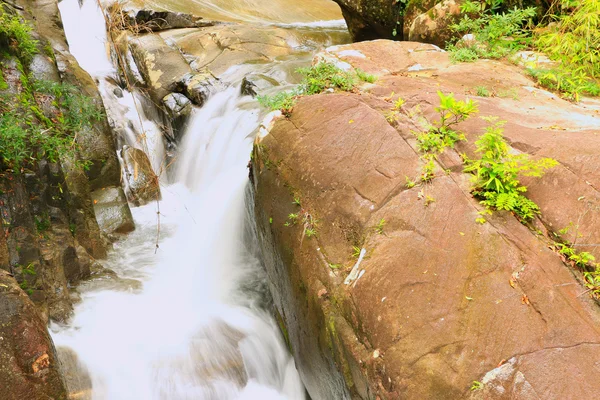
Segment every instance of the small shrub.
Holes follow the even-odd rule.
[[[309,95],[321,93],[328,89],[339,89],[345,91],[351,91],[354,87],[354,81],[351,74],[339,68],[333,64],[324,62],[321,62],[311,67],[298,69],[298,72],[304,76],[304,77],[300,85],[300,93],[303,94]]]
[[[486,118],[492,124],[486,128],[485,132],[476,143],[477,148],[476,152],[482,155],[480,159],[470,160],[465,157],[466,165],[465,171],[473,173],[473,194],[480,199],[481,204],[493,209],[512,211],[522,219],[527,220],[531,219],[540,212],[538,206],[522,194],[528,189],[519,182],[519,175],[539,177],[543,175],[546,170],[557,165],[555,160],[548,158],[532,161],[527,154],[515,155],[509,153],[509,148],[503,136],[503,128],[504,122],[497,122],[495,118]]]
[[[475,86],[476,94],[477,96],[484,97],[490,97],[491,95],[490,91],[484,86],[477,86],[476,88]]]
[[[478,111],[476,103],[468,99],[466,101],[456,100],[452,93],[446,95],[438,91],[438,95],[440,99],[440,105],[435,109],[440,115],[440,119],[432,124],[428,131],[417,134],[417,139],[420,150],[424,152],[441,152],[447,147],[453,147],[456,142],[460,140],[465,140],[464,134],[455,129],[456,125],[464,121],[470,116]]]

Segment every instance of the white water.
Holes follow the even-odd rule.
[[[57,346],[73,349],[92,380],[91,394],[94,400],[171,399],[304,399],[304,388],[275,323],[263,307],[265,296],[264,274],[256,255],[256,244],[244,234],[249,223],[245,201],[248,171],[247,166],[255,129],[258,124],[258,112],[249,98],[238,97],[239,88],[231,88],[212,97],[202,109],[194,111],[176,159],[177,178],[175,183],[163,182],[161,209],[161,237],[159,251],[154,255],[154,242],[156,234],[156,208],[154,204],[132,210],[136,221],[136,231],[117,244],[106,264],[121,277],[110,284],[95,282],[82,286],[82,301],[76,306],[75,316],[68,326],[53,326],[53,338]],[[115,72],[101,60],[107,60],[98,11],[90,0],[78,11],[77,0],[64,0],[60,7],[67,36],[74,54],[82,66],[101,82]],[[130,107],[112,115],[116,123],[126,126],[145,119]],[[110,102],[112,94],[101,84],[104,102]],[[159,146],[154,146],[154,152],[165,151]],[[142,281],[141,290],[134,282]]]

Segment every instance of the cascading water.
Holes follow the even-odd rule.
[[[82,301],[76,306],[74,319],[66,326],[52,326],[53,338],[59,349],[72,349],[80,363],[66,374],[82,376],[76,387],[70,387],[72,398],[105,400],[158,399],[305,399],[305,390],[276,324],[266,310],[269,299],[264,272],[257,257],[256,239],[251,232],[252,219],[246,205],[248,172],[247,164],[259,118],[258,106],[252,98],[239,96],[239,87],[233,86],[212,96],[202,108],[193,111],[173,166],[176,170],[174,182],[166,182],[167,174],[161,175],[162,190],[159,252],[153,254],[157,231],[157,210],[154,204],[133,209],[137,230],[119,242],[104,264],[117,273],[118,278],[95,279],[80,286]],[[95,1],[62,0],[60,8],[71,50],[82,66],[96,79],[113,126],[124,135],[119,142],[144,149],[149,155],[157,172],[163,166],[164,148],[159,128],[138,111],[133,94],[123,90],[123,98],[118,98],[111,82],[117,74],[108,57],[103,16]],[[151,145],[141,146],[141,132],[150,133]],[[240,80],[232,69],[231,80]]]

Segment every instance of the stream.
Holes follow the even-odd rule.
[[[278,327],[270,312],[270,296],[254,230],[251,189],[248,184],[248,163],[256,130],[264,113],[253,98],[240,95],[240,82],[247,71],[290,70],[285,62],[275,65],[254,65],[235,68],[225,77],[226,88],[210,97],[203,108],[194,108],[167,172],[165,141],[159,126],[140,105],[140,93],[124,91],[122,97],[116,97],[109,82],[118,76],[107,54],[106,35],[103,16],[95,1],[62,0],[60,9],[71,52],[97,82],[120,147],[126,144],[146,151],[156,173],[161,177],[160,232],[157,223],[157,203],[131,209],[137,226],[135,231],[114,243],[114,248],[102,264],[117,275],[102,275],[81,284],[77,289],[81,301],[76,305],[74,318],[66,325],[51,325],[51,333],[60,354],[71,354],[67,372],[71,399],[221,399],[306,399],[306,392]],[[304,14],[298,23],[291,22],[289,15],[281,21],[260,21],[308,31],[342,30],[339,21],[309,21]],[[309,64],[315,49],[301,51],[291,65]],[[226,2],[216,1],[213,8],[222,8]],[[155,251],[157,234],[160,247]],[[230,16],[236,9],[226,11]]]

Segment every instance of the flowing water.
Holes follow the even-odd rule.
[[[154,254],[157,232],[157,204],[132,209],[137,230],[118,242],[104,265],[116,272],[118,277],[105,276],[83,283],[79,288],[82,300],[76,307],[74,318],[65,326],[52,326],[53,339],[62,354],[68,349],[78,359],[67,373],[72,398],[122,400],[143,399],[305,399],[305,390],[277,326],[268,311],[270,298],[253,228],[247,164],[261,115],[255,100],[239,95],[238,75],[233,72],[231,86],[212,96],[206,104],[192,113],[173,165],[174,173],[161,174],[160,247]],[[147,150],[157,173],[164,168],[164,145],[160,129],[135,107],[137,94],[124,91],[122,98],[114,94],[115,71],[107,56],[103,18],[94,1],[62,0],[60,8],[71,51],[81,64],[98,82],[109,118],[119,137],[119,145],[128,144]],[[140,140],[141,132],[147,132],[149,144]]]

